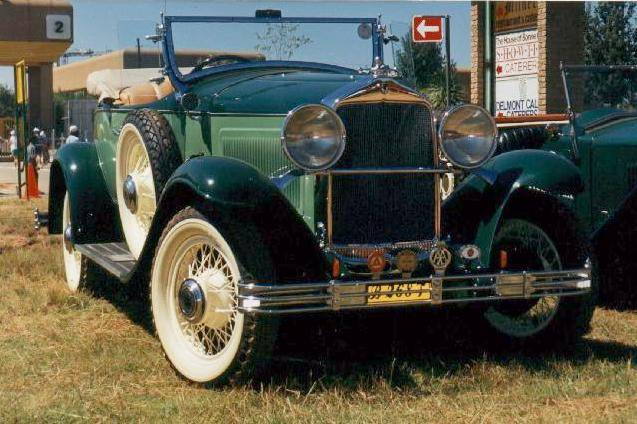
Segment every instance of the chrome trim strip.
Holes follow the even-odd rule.
[[[334,280],[323,282],[278,285],[240,282],[239,288],[240,311],[246,313],[278,314],[377,308],[394,306],[427,305],[480,302],[513,299],[532,299],[550,296],[565,296],[582,295],[590,292],[590,270],[586,268],[560,271],[510,272],[447,276],[433,276],[417,278],[352,281]],[[429,284],[429,288],[387,291],[380,294],[385,295],[400,295],[406,297],[428,293],[428,298],[394,302],[369,303],[367,299],[380,293],[369,291],[369,288],[384,285],[414,283]],[[471,284],[478,279],[491,279],[490,284],[479,286]],[[459,286],[444,287],[446,282],[467,282]],[[456,293],[453,298],[443,298],[443,294]],[[465,296],[457,296],[463,292],[467,292]]]
[[[390,174],[446,174],[451,173],[462,174],[461,170],[445,168],[431,168],[417,167],[413,168],[409,167],[403,168],[360,168],[338,169],[334,169],[314,172],[315,174],[324,175],[367,175]]]

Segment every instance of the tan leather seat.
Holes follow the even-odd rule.
[[[130,106],[135,105],[140,105],[154,102],[174,93],[175,89],[169,79],[165,78],[161,83],[150,82],[132,86],[121,90],[117,102],[118,104]]]

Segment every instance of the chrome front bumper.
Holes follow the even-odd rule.
[[[335,280],[317,283],[283,284],[279,285],[245,282],[239,283],[239,311],[246,313],[276,314],[332,311],[417,305],[430,305],[453,304],[518,299],[531,299],[549,296],[569,296],[582,295],[591,291],[590,269],[584,268],[574,270],[531,272],[508,272],[485,274],[472,274],[456,276],[434,276],[419,278],[354,281]],[[383,300],[379,301],[381,295]]]

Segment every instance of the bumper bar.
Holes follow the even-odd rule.
[[[591,291],[590,270],[586,268],[570,270],[529,272],[509,272],[452,276],[434,276],[419,278],[354,281],[335,280],[317,283],[283,284],[279,285],[244,282],[239,283],[239,311],[246,313],[280,314],[345,310],[418,305],[431,305],[469,303],[513,299],[532,299],[550,296],[567,296],[582,295]]]

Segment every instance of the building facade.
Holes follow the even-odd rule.
[[[471,83],[471,102],[485,106],[496,116],[529,116],[565,112],[565,105],[560,70],[560,62],[567,64],[582,64],[584,59],[585,2],[551,2],[513,1],[475,2],[471,2],[471,60],[472,64]]]

